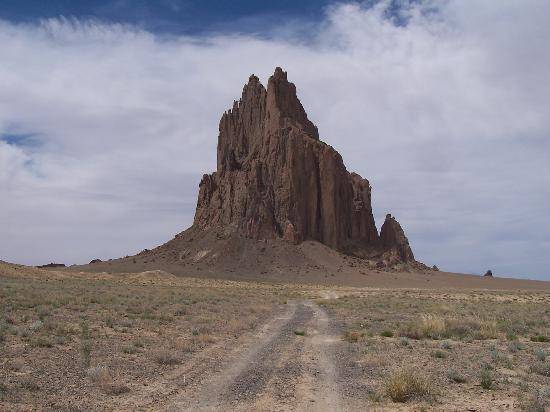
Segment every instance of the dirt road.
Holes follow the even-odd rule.
[[[346,377],[349,371],[344,370],[347,364],[336,360],[345,357],[349,359],[349,354],[342,353],[347,347],[341,339],[341,335],[325,311],[311,301],[297,301],[286,304],[255,334],[247,338],[239,347],[225,348],[217,345],[199,354],[192,360],[159,381],[151,385],[137,397],[131,399],[131,404],[126,405],[127,409],[179,411],[183,410],[204,411],[221,410],[254,411],[292,411],[296,410],[333,411],[348,409],[350,402],[342,399],[342,390],[349,395],[349,388],[345,388]]]

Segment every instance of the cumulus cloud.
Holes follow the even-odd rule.
[[[506,2],[449,0],[445,2],[413,2],[388,15],[388,1],[369,6],[355,2],[327,8],[325,20],[306,27],[296,20],[261,37],[228,32],[197,37],[152,34],[129,26],[59,18],[32,25],[0,22],[0,183],[2,196],[0,204],[0,259],[32,264],[55,260],[70,263],[120,256],[162,243],[192,223],[199,176],[214,169],[219,116],[239,97],[243,84],[252,72],[265,81],[278,64],[287,70],[311,119],[319,126],[321,138],[340,151],[349,168],[368,178],[373,186],[374,209],[378,223],[389,210],[403,223],[418,259],[451,271],[482,272],[489,268],[499,274],[549,279],[550,221],[546,206],[550,201],[550,83],[547,76],[550,71],[550,29],[545,21],[550,5],[547,1]]]

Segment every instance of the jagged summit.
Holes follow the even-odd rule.
[[[371,187],[368,181],[357,174],[348,172],[338,152],[320,140],[317,128],[309,119],[296,93],[296,86],[288,81],[287,74],[278,66],[268,82],[267,91],[255,75],[250,76],[248,83],[244,86],[241,99],[233,104],[233,108],[223,114],[219,127],[217,171],[201,179],[194,226],[203,230],[229,228],[251,239],[268,239],[281,238],[296,244],[306,240],[315,240],[339,251],[367,258],[381,255],[394,249],[400,252],[392,254],[392,261],[396,256],[404,262],[414,259],[406,238],[398,223],[385,225],[383,242],[378,234],[373,217],[371,203]]]

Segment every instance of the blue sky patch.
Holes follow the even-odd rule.
[[[30,133],[0,133],[0,139],[8,144],[16,146],[30,148],[40,146],[40,142],[36,134]]]

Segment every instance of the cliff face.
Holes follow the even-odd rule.
[[[297,96],[295,85],[287,81],[287,73],[278,67],[269,79],[267,89],[252,75],[243,89],[242,98],[234,103],[232,109],[224,113],[220,121],[216,172],[202,177],[193,227],[205,230],[216,228],[229,228],[249,238],[258,239],[282,238],[295,244],[305,240],[316,240],[330,247],[346,253],[367,257],[398,247],[403,261],[414,259],[410,247],[402,248],[404,234],[399,224],[384,225],[382,240],[378,234],[371,209],[371,188],[369,182],[358,175],[347,171],[340,155],[330,146],[320,141],[317,128],[309,119]]]

